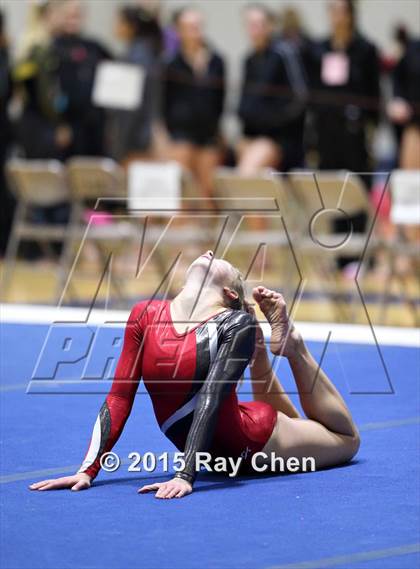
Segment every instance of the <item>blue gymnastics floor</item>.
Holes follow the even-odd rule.
[[[89,491],[77,493],[66,491],[38,493],[26,489],[31,482],[72,472],[83,458],[103,395],[50,393],[42,394],[25,394],[48,329],[45,325],[3,324],[1,334],[1,537],[0,561],[2,569],[127,568],[282,568],[311,569],[325,567],[343,567],[351,569],[415,569],[419,567],[419,352],[413,347],[383,346],[382,351],[392,390],[374,346],[351,344],[329,344],[324,360],[324,366],[347,400],[362,432],[362,446],[356,460],[344,467],[314,473],[231,480],[211,474],[201,475],[193,494],[183,500],[159,501],[151,495],[136,495],[136,489],[147,481],[164,480],[171,475],[160,473],[129,473],[125,464],[114,474],[102,473]],[[173,449],[157,428],[147,396],[138,395],[131,417],[115,450],[124,458],[131,451],[162,453]],[[280,372],[287,388],[293,386],[287,365],[282,361]],[[318,358],[322,350],[322,343],[310,342],[310,347]]]

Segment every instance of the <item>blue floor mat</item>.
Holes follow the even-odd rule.
[[[415,569],[419,567],[419,355],[417,349],[388,346],[381,347],[386,373],[375,346],[351,344],[332,344],[328,346],[323,365],[345,397],[362,432],[362,446],[356,460],[347,466],[308,474],[228,479],[212,474],[202,474],[192,495],[183,500],[159,501],[151,495],[137,496],[136,489],[145,482],[169,478],[166,473],[128,473],[126,463],[114,474],[101,473],[90,491],[78,493],[68,492],[30,493],[26,486],[36,480],[57,476],[35,473],[49,468],[71,473],[83,457],[98,410],[104,398],[102,394],[24,394],[49,328],[39,325],[3,324],[1,334],[1,538],[0,561],[1,569],[128,568],[256,568],[283,567],[305,569],[320,567],[345,567],[351,569]],[[162,453],[175,450],[158,430],[148,397],[139,394],[123,435],[114,450],[123,458],[131,451]],[[282,361],[279,370],[287,390],[294,390],[288,365]],[[308,343],[318,359],[324,347],[319,343]],[[249,384],[246,380],[242,388],[242,399],[249,399]]]

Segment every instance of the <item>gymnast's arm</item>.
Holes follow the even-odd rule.
[[[255,346],[255,324],[251,315],[247,313],[238,311],[229,321],[215,360],[201,389],[193,420],[186,443],[185,454],[185,466],[183,470],[177,473],[175,477],[185,480],[192,485],[197,474],[195,465],[196,453],[202,451],[208,451],[211,446],[220,406],[225,398],[237,384],[253,354]]]
[[[142,366],[142,349],[143,332],[140,321],[144,308],[144,303],[135,306],[131,313],[125,329],[123,350],[119,359],[111,389],[96,419],[89,447],[84,460],[76,475],[39,482],[30,486],[31,490],[47,490],[63,488],[70,488],[74,490],[86,489],[91,485],[91,481],[96,477],[100,469],[100,460],[103,454],[110,451],[119,439],[131,411],[141,374]]]

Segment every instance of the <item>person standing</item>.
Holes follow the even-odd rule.
[[[85,15],[85,8],[80,0],[64,0],[61,6],[61,26],[52,44],[52,51],[58,62],[58,78],[62,97],[61,101],[64,117],[71,131],[71,143],[68,151],[73,155],[103,155],[105,151],[105,112],[92,104],[92,92],[96,69],[100,62],[111,57],[107,49],[100,43],[83,35],[83,30]]]
[[[14,201],[8,189],[5,173],[5,165],[12,139],[12,131],[8,114],[8,106],[12,93],[12,86],[9,63],[8,51],[6,35],[4,28],[4,22],[3,15],[0,11],[0,201],[1,205],[0,228],[0,256],[3,255],[6,249],[11,226],[14,208]]]
[[[370,156],[368,150],[368,134],[369,126],[376,123],[379,113],[380,85],[380,66],[377,51],[374,45],[359,33],[357,28],[355,2],[351,0],[330,0],[328,5],[331,30],[329,36],[315,45],[312,58],[313,106],[320,169],[344,169],[364,173],[371,170]]]
[[[318,156],[318,167],[322,170],[348,170],[359,174],[367,192],[370,191],[372,183],[371,173],[374,166],[369,150],[370,128],[376,126],[379,116],[380,94],[380,64],[377,50],[373,44],[359,33],[357,27],[355,2],[351,0],[329,0],[328,6],[330,22],[330,33],[328,37],[315,44],[311,56],[310,73],[312,85],[312,116],[315,135],[315,146]],[[333,221],[334,231],[345,234],[351,230],[357,233],[362,233],[366,230],[367,217],[365,212],[361,211],[346,219],[338,218]],[[338,261],[338,267],[343,270],[343,275],[352,280],[358,272],[359,260],[351,257],[340,257]]]
[[[416,39],[409,38],[404,53],[394,70],[393,77],[393,93],[394,97],[388,106],[388,114],[392,122],[402,128],[402,135],[399,162],[401,168],[406,169],[420,169],[420,38]]]
[[[163,118],[169,137],[168,157],[176,161],[192,172],[198,183],[203,197],[210,198],[213,193],[213,180],[214,170],[220,162],[220,122],[223,112],[225,93],[225,67],[223,59],[216,53],[205,39],[203,17],[196,8],[185,8],[178,12],[174,19],[180,43],[179,48],[166,62],[164,70],[163,101]]]
[[[158,118],[160,90],[161,58],[163,39],[159,23],[155,16],[141,7],[125,6],[119,10],[115,31],[116,37],[126,45],[126,50],[122,62],[139,66],[145,74],[143,93],[140,103],[136,109],[115,111],[112,115],[112,129],[111,152],[114,158],[121,161],[129,161],[135,158],[140,159],[153,158],[153,127]]]
[[[247,32],[253,49],[245,60],[238,114],[243,126],[243,136],[238,147],[238,171],[245,175],[257,175],[263,168],[274,168],[284,170],[303,165],[303,134],[306,100],[306,85],[295,49],[288,42],[274,38],[273,16],[268,8],[261,4],[256,4],[247,7],[245,14]]]
[[[81,3],[77,0],[54,0],[46,3],[42,15],[44,23],[48,31],[48,40],[39,45],[34,45],[25,59],[19,61],[14,73],[15,80],[21,86],[24,93],[23,112],[18,124],[18,139],[24,151],[25,157],[31,159],[53,159],[64,160],[75,155],[104,155],[105,112],[94,106],[91,99],[94,77],[98,63],[110,55],[98,42],[85,38],[82,34],[84,12]]]

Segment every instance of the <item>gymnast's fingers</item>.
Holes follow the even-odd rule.
[[[90,488],[90,482],[89,482],[85,480],[80,480],[73,486],[71,488],[72,491],[76,491],[83,490]]]
[[[43,486],[38,489],[40,491],[54,490],[61,489],[64,487],[60,485],[54,480],[51,480]]]
[[[29,487],[30,490],[38,490],[42,487],[46,485],[51,482],[52,482],[52,479],[47,479],[49,480],[45,480],[35,483],[31,484]]]
[[[170,484],[164,483],[166,484],[162,484],[162,485],[156,493],[155,497],[158,498],[166,498],[170,491],[171,491],[172,487]]]
[[[154,483],[154,484],[142,486],[139,490],[138,488],[138,493],[147,493],[152,492],[158,490],[162,484],[163,483]]]
[[[174,487],[176,488],[171,489],[167,496],[166,497],[167,499],[171,499],[175,497],[179,492],[179,488],[178,487]]]
[[[179,492],[177,493],[175,497],[177,498],[181,498],[191,493],[191,491],[189,488],[185,487],[186,488],[181,488]]]

